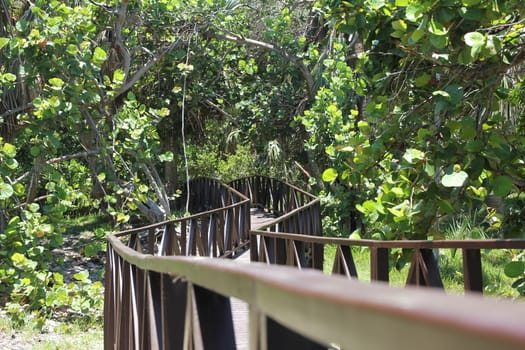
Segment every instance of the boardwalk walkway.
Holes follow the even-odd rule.
[[[230,298],[233,319],[236,345],[237,350],[245,350],[249,349],[249,327],[248,304],[236,298]],[[276,218],[262,210],[253,207],[250,214],[251,220],[251,229],[258,229]],[[250,252],[248,249],[236,258],[236,262],[243,264],[250,263]]]
[[[335,343],[346,349],[414,349],[423,346],[427,349],[525,349],[525,333],[523,329],[524,308],[518,303],[490,302],[473,293],[483,291],[481,252],[487,249],[525,249],[525,240],[409,241],[377,241],[322,237],[320,200],[301,189],[274,179],[255,176],[234,181],[230,187],[215,179],[201,178],[191,180],[189,196],[192,215],[108,235],[106,267],[104,334],[105,349],[250,349],[331,349]],[[453,297],[437,290],[409,288],[400,291],[383,283],[364,284],[355,281],[357,274],[351,253],[352,247],[368,247],[370,251],[370,273],[372,281],[388,281],[390,249],[412,249],[413,253],[407,284],[443,288],[432,249],[462,249],[466,298]],[[347,276],[342,278],[327,276],[313,269],[323,270],[324,247],[327,243],[336,247],[332,273]],[[266,208],[268,213],[251,207]],[[300,269],[273,265],[289,265]],[[251,259],[264,263],[250,263]]]

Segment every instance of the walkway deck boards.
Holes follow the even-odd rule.
[[[248,304],[237,298],[230,298],[236,342],[237,350],[245,350],[249,349],[249,319]],[[260,209],[253,208],[251,211],[251,229],[257,229],[265,225],[276,218]],[[250,263],[250,252],[248,249],[236,258],[236,262],[243,264],[246,263]]]

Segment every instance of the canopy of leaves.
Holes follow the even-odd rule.
[[[315,103],[301,120],[311,135],[308,144],[332,169],[324,179],[332,182],[337,172],[337,186],[343,186],[356,195],[357,207],[362,220],[349,229],[366,230],[369,236],[394,238],[439,237],[440,223],[450,216],[469,208],[486,208],[487,224],[494,234],[522,237],[523,231],[507,214],[522,203],[525,186],[525,124],[523,104],[524,18],[525,8],[520,1],[484,1],[444,0],[364,1],[318,1],[315,5],[335,32],[330,59],[324,60],[326,85],[318,91]]]

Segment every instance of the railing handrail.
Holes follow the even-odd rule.
[[[277,182],[287,186],[313,199],[314,199],[318,198],[316,196],[298,187],[290,183],[273,177],[256,175],[251,175],[253,176],[248,176],[233,180],[228,184],[232,184],[234,183],[252,179],[256,178],[265,179]]]
[[[192,220],[207,216],[211,214],[216,213],[233,208],[248,203],[251,199],[245,199],[241,201],[230,205],[215,209],[208,210],[184,217],[170,220],[166,220],[158,223],[152,224],[146,226],[142,226],[121,231],[114,234],[117,236],[123,236],[133,234],[155,228],[162,227],[167,225],[176,224],[180,222]]]
[[[251,230],[251,235],[257,235],[285,239],[289,239],[311,243],[316,243],[333,244],[374,248],[387,248],[391,249],[400,248],[425,249],[437,249],[441,248],[446,249],[525,249],[525,239],[479,239],[457,240],[382,240],[360,239],[355,239],[336,237],[315,236],[293,233],[278,232],[266,231],[262,228],[255,230]]]
[[[272,220],[263,226],[259,227],[258,230],[252,230],[255,232],[272,232],[270,231],[263,231],[270,227],[285,221],[289,219],[298,213],[307,209],[310,207],[320,204],[320,200],[321,199],[317,198],[313,200],[300,207],[294,209]],[[277,232],[275,233],[279,234],[282,232]],[[314,237],[318,237],[320,236],[316,236]],[[305,236],[304,233],[303,236]]]
[[[521,349],[525,348],[525,328],[523,324],[525,305],[503,300],[496,300],[479,296],[454,296],[431,290],[407,288],[403,289],[392,288],[380,283],[367,284],[333,276],[328,276],[313,270],[298,271],[289,267],[256,264],[239,265],[232,261],[194,257],[156,256],[141,254],[126,246],[113,234],[108,239],[109,247],[129,264],[145,271],[151,271],[181,277],[194,284],[223,295],[236,297],[249,303],[253,312],[270,317],[293,330],[324,344],[335,343],[345,349],[357,348],[378,349],[412,349],[422,347],[429,349]],[[261,317],[249,317],[254,321]]]

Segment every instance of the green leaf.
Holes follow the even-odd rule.
[[[478,5],[481,1],[482,0],[462,0],[462,4],[467,7],[472,6]]]
[[[467,20],[475,21],[479,21],[483,18],[484,14],[484,13],[481,9],[477,8],[469,8],[463,7],[460,11],[460,15]]]
[[[431,33],[438,36],[443,36],[447,34],[448,32],[444,25],[438,21],[437,21],[433,18],[432,18],[429,23],[428,30]]]
[[[454,208],[450,202],[446,200],[440,200],[439,202],[439,206],[441,210],[445,213],[450,214],[454,213]]]
[[[41,148],[38,146],[33,146],[30,148],[30,152],[31,156],[35,157],[39,155],[41,152]]]
[[[174,157],[173,153],[171,152],[166,152],[166,153],[159,155],[159,160],[162,162],[168,162],[173,161]]]
[[[448,99],[450,98],[450,94],[448,92],[441,90],[437,90],[432,93],[433,96],[440,96]]]
[[[113,75],[113,82],[118,83],[123,83],[125,79],[125,74],[123,70],[119,69],[116,69]]]
[[[473,140],[471,141],[470,141],[466,144],[465,149],[468,151],[466,152],[476,153],[480,152],[483,148],[484,147],[484,143],[481,141],[477,140]]]
[[[27,259],[23,254],[19,253],[14,253],[11,257],[11,261],[12,261],[14,265],[18,267],[24,264],[27,260]]]
[[[17,79],[16,75],[11,73],[6,73],[1,76],[2,79],[8,82],[15,82]]]
[[[386,0],[369,0],[370,5],[373,9],[377,10],[385,6],[386,2]]]
[[[521,276],[525,271],[525,263],[521,261],[513,261],[511,262],[510,262],[505,266],[504,271],[505,275],[511,278],[515,278]]]
[[[360,234],[360,229],[357,229],[351,233],[348,238],[350,239],[357,240],[362,239],[361,235]]]
[[[496,196],[500,196],[504,197],[508,195],[511,191],[512,189],[513,183],[512,179],[508,176],[499,176],[494,179],[493,187],[493,191]]]
[[[56,90],[60,90],[64,84],[63,80],[55,77],[56,78],[52,78],[48,81],[52,88]]]
[[[14,191],[11,185],[6,183],[0,183],[0,200],[4,200],[9,198],[13,195]]]
[[[117,222],[127,222],[129,219],[129,215],[127,215],[123,213],[118,213],[116,218]]]
[[[11,170],[15,170],[18,166],[18,162],[13,158],[8,158],[5,160],[5,164],[7,168]]]
[[[329,168],[325,170],[322,175],[322,180],[326,182],[330,182],[334,181],[337,177],[338,175],[337,171],[333,168]]]
[[[441,182],[443,186],[448,187],[461,187],[465,184],[468,179],[468,175],[466,172],[462,171],[458,171],[458,172],[453,171],[451,172],[446,174],[442,177]]]
[[[27,206],[30,212],[35,213],[39,211],[40,207],[38,203],[31,203]]]
[[[78,53],[79,51],[77,46],[71,44],[69,45],[68,45],[66,50],[70,55],[74,55]]]
[[[440,49],[444,49],[448,44],[448,36],[444,35],[442,35],[430,34],[429,39],[433,47]]]
[[[405,21],[401,20],[395,20],[397,21],[393,21],[392,24],[393,29],[397,31],[405,32],[407,28],[407,25]]]
[[[412,44],[413,44],[417,43],[420,39],[424,37],[425,33],[425,31],[418,29],[416,29],[411,35],[409,39],[409,43]]]
[[[400,209],[391,208],[387,208],[388,211],[397,218],[401,218],[405,216],[405,214],[404,210]]]
[[[407,20],[414,22],[418,21],[428,9],[428,7],[421,3],[417,2],[411,2],[407,7],[405,11],[405,15]]]
[[[416,149],[411,148],[406,150],[405,154],[403,155],[403,159],[409,163],[412,164],[416,163],[424,159],[425,159],[425,153],[421,151]]]
[[[471,46],[469,47],[477,48],[481,47],[485,45],[485,36],[482,34],[478,32],[470,32],[466,34],[465,33],[464,37],[466,45]]]
[[[362,133],[366,135],[368,135],[369,134],[371,130],[370,126],[367,121],[360,120],[357,124],[357,126],[361,132]]]
[[[78,281],[82,282],[83,281],[87,281],[89,278],[89,272],[84,270],[84,271],[79,272],[73,275],[73,278]]]
[[[16,155],[16,147],[13,145],[9,143],[4,143],[3,147],[2,148],[2,153],[6,155],[8,157],[15,157]]]
[[[521,277],[514,281],[512,285],[510,286],[513,288],[519,289],[521,295],[523,295],[523,291],[525,284],[525,278],[523,277]]]
[[[423,74],[417,77],[415,81],[416,88],[417,87],[421,87],[426,86],[429,82],[431,80],[432,76],[426,73],[423,73]]]
[[[1,37],[0,38],[0,49],[1,49],[9,43],[9,38]]]
[[[93,58],[92,60],[95,65],[99,66],[103,64],[106,60],[107,59],[107,55],[103,48],[99,48],[101,47],[96,47],[93,54]]]
[[[54,231],[54,227],[52,225],[48,224],[42,224],[37,228],[43,232],[48,234],[53,232]]]

